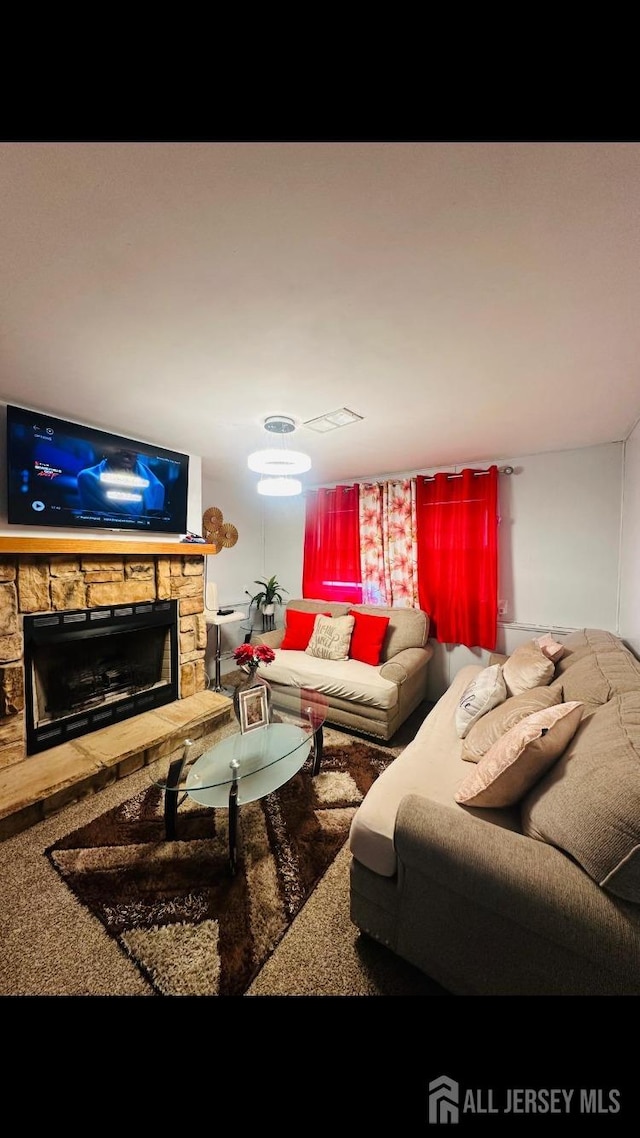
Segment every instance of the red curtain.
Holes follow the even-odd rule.
[[[306,500],[303,575],[303,598],[359,603],[362,597],[360,559],[359,512],[359,485],[353,485],[307,492]]]
[[[420,607],[430,615],[430,634],[440,642],[495,650],[497,627],[497,537],[498,515],[498,469],[493,465],[488,472],[479,473],[467,468],[455,476],[439,473],[430,479],[417,476],[417,566]]]

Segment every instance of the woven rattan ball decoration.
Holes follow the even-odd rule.
[[[212,553],[217,554],[224,548],[232,548],[238,540],[238,530],[232,523],[224,522],[222,511],[216,507],[210,507],[203,513],[203,536],[208,544],[212,546]]]
[[[230,523],[223,523],[219,531],[222,541],[222,545],[226,548],[230,548],[234,546],[238,539],[238,532],[235,526]]]
[[[216,529],[211,531],[206,531],[204,535],[207,541],[213,548],[213,553],[216,554],[220,552],[223,547],[222,534],[220,529]]]
[[[216,507],[211,507],[206,510],[203,516],[203,525],[205,530],[212,532],[220,527],[223,521],[223,515],[221,510]]]

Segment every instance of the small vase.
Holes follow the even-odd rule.
[[[246,666],[248,669],[246,678],[237,685],[233,694],[233,707],[235,716],[239,724],[242,726],[242,722],[240,714],[240,694],[252,688],[260,686],[266,689],[268,715],[268,722],[270,722],[272,711],[271,707],[272,701],[272,694],[270,686],[266,681],[257,675],[258,664]]]

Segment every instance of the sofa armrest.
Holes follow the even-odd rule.
[[[637,967],[638,907],[621,901],[600,888],[578,865],[557,848],[498,825],[457,805],[448,806],[415,793],[404,796],[397,812],[394,840],[398,859],[407,878],[416,872],[456,898],[458,905],[472,904],[510,924],[526,930],[529,937],[559,943],[575,955],[595,959],[610,951],[616,955],[620,964],[626,959],[627,967]]]
[[[284,627],[273,631],[252,635],[252,643],[256,645],[266,645],[274,649],[279,648],[284,638]]]
[[[433,655],[433,648],[429,645],[423,648],[416,647],[403,649],[390,660],[384,663],[380,669],[380,675],[384,678],[400,685],[419,672]]]

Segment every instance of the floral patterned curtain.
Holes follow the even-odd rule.
[[[419,608],[417,573],[416,510],[416,485],[415,478],[370,484],[361,484],[359,496],[361,568],[363,603],[405,608]]]

